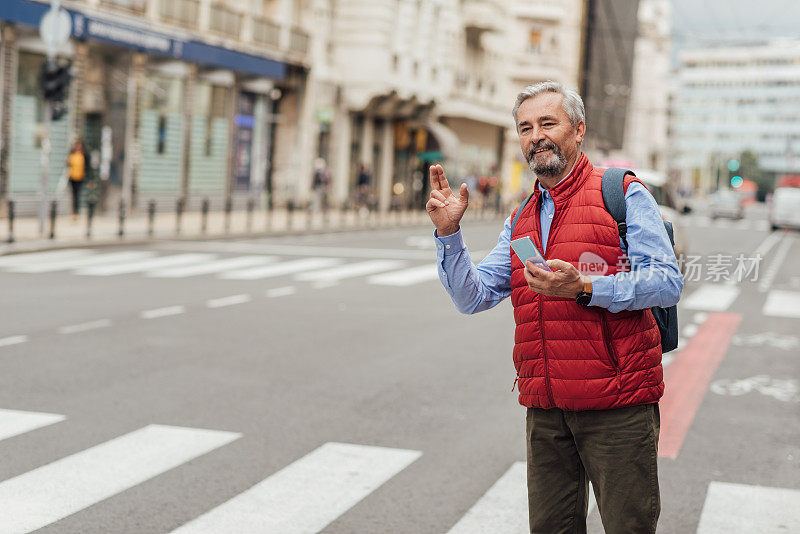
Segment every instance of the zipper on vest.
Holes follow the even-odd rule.
[[[539,304],[540,326],[542,341],[542,353],[544,358],[545,378],[545,383],[548,399],[551,404],[555,406],[550,384],[548,360],[547,355],[545,333],[543,315],[543,299],[542,294],[539,294]]]
[[[603,336],[607,351],[612,364],[618,375],[620,371],[618,358],[612,342],[611,337],[606,318],[603,312],[600,311],[602,329],[603,331]]]

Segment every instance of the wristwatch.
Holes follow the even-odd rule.
[[[584,277],[583,284],[583,288],[581,292],[576,296],[575,301],[580,305],[584,306],[588,306],[592,298],[592,280],[588,277]]]

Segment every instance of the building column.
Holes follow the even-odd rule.
[[[380,211],[388,211],[391,203],[392,185],[393,180],[395,145],[394,138],[394,123],[390,118],[384,121],[381,130],[381,161],[379,166],[380,174],[377,179],[379,206]]]
[[[227,116],[229,127],[226,168],[225,187],[225,192],[226,198],[230,198],[233,194],[234,184],[234,168],[235,162],[234,151],[236,146],[238,133],[238,128],[235,121],[235,117],[238,112],[240,94],[242,88],[241,81],[241,77],[238,73],[234,73],[234,82],[230,89],[230,95],[228,103]]]
[[[298,98],[297,102],[299,118],[297,127],[293,159],[293,166],[296,172],[294,179],[296,184],[295,191],[295,199],[301,203],[310,202],[313,164],[316,155],[314,147],[315,141],[318,135],[318,124],[314,117],[314,109],[316,102],[316,87],[315,82],[308,72],[300,75],[298,90]]]
[[[73,77],[70,85],[68,105],[70,112],[70,121],[68,138],[70,147],[75,140],[83,137],[83,133],[85,121],[85,115],[83,102],[83,98],[86,82],[86,75],[89,52],[89,45],[85,42],[75,42],[75,51],[72,64]]]
[[[196,64],[189,64],[187,70],[187,74],[184,81],[183,112],[184,119],[182,137],[182,154],[180,168],[180,194],[184,201],[188,203],[190,175],[191,134],[193,127],[195,91],[196,87],[198,68]]]
[[[291,36],[291,32],[293,24],[294,14],[294,0],[279,0],[279,6],[277,10],[277,20],[280,24],[279,45],[281,50],[287,50],[290,48]]]
[[[136,200],[133,190],[138,180],[138,175],[141,161],[140,138],[141,116],[146,76],[147,56],[143,53],[133,53],[131,57],[131,64],[128,81],[126,109],[125,144],[125,158],[123,166],[122,200],[129,214]]]
[[[6,199],[9,193],[9,163],[11,147],[11,136],[13,120],[13,102],[17,89],[18,53],[17,40],[18,34],[16,28],[10,25],[1,25],[0,30],[0,214],[5,214],[7,207]]]
[[[374,118],[365,114],[362,132],[359,159],[359,163],[365,165],[367,169],[371,174],[374,171],[373,156],[375,129]]]
[[[340,105],[337,110],[331,134],[333,144],[331,168],[332,172],[332,192],[335,204],[339,206],[343,205],[348,198],[350,185],[352,129],[352,116],[344,106]]]

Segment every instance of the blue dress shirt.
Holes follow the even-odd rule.
[[[639,182],[631,182],[625,194],[629,271],[612,275],[592,277],[593,290],[590,305],[603,307],[614,313],[624,310],[646,309],[655,306],[667,307],[677,304],[683,287],[683,280],[658,207],[652,195]],[[473,265],[459,229],[455,234],[440,237],[434,232],[437,248],[437,262],[440,280],[460,313],[471,314],[490,309],[510,295],[511,258],[510,253],[511,220],[509,216],[494,248],[477,266]],[[555,206],[550,194],[538,183],[542,196],[542,206],[540,212],[542,243],[546,250],[550,227],[555,211]]]

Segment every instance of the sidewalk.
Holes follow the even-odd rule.
[[[405,226],[429,225],[430,221],[425,211],[378,212],[363,212],[330,210],[327,214],[296,210],[290,214],[286,209],[276,209],[270,213],[260,210],[249,214],[244,210],[231,212],[229,219],[224,212],[217,211],[208,213],[204,232],[202,212],[195,211],[184,213],[181,218],[179,227],[176,213],[156,213],[151,224],[146,213],[138,213],[125,220],[123,237],[119,236],[120,223],[117,217],[107,215],[96,217],[92,220],[91,236],[87,238],[88,221],[84,210],[78,221],[73,221],[69,215],[56,217],[54,238],[50,240],[51,223],[48,217],[44,237],[39,231],[39,220],[34,217],[15,218],[13,225],[13,242],[9,244],[9,220],[5,218],[0,219],[0,255],[64,248],[118,245],[180,239],[188,240],[255,237]],[[495,215],[477,213],[467,219],[480,219]]]

